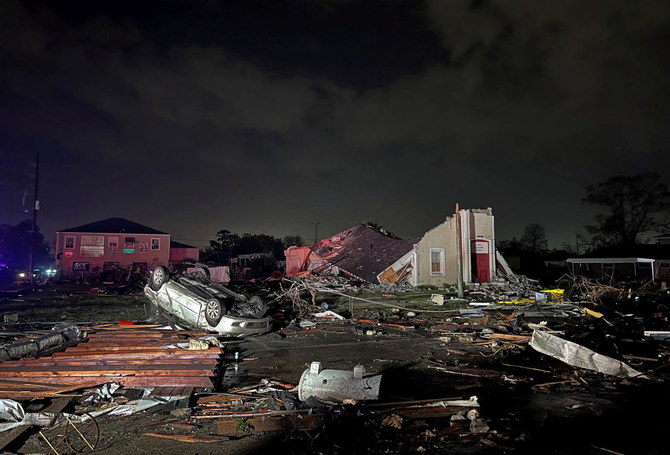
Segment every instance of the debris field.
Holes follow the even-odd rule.
[[[6,297],[0,356],[0,444],[4,453],[138,453],[171,450],[181,453],[260,453],[281,451],[289,453],[517,453],[666,454],[667,419],[653,415],[670,404],[667,363],[670,358],[668,320],[670,298],[666,290],[645,286],[626,288],[576,280],[560,289],[542,289],[529,280],[469,287],[464,299],[457,298],[453,290],[358,286],[341,277],[285,279],[274,283],[243,284],[246,295],[251,288],[268,303],[274,326],[269,333],[238,338],[180,326],[178,321],[137,306],[136,318],[113,317],[113,307],[98,320],[59,315],[68,299],[52,289],[30,295]],[[92,302],[108,296],[98,289],[81,293]],[[30,307],[30,322],[20,315]]]

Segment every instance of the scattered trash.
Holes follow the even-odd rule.
[[[381,421],[382,425],[387,426],[398,429],[401,429],[402,427],[403,420],[401,416],[397,414],[392,414],[387,416]]]
[[[622,362],[597,353],[587,348],[563,339],[544,331],[539,331],[535,330],[530,341],[530,346],[539,352],[555,358],[572,366],[591,370],[617,377],[628,378],[637,378],[650,379],[644,374],[639,372]]]
[[[335,318],[341,320],[342,320],[346,319],[342,316],[330,310],[328,310],[323,312],[317,313],[313,316],[320,318]]]
[[[446,297],[442,294],[432,294],[431,297],[431,301],[437,305],[444,305],[444,297]]]

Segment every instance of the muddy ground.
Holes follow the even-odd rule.
[[[577,372],[557,360],[539,354],[527,346],[501,351],[483,351],[470,343],[444,339],[418,325],[415,330],[404,330],[388,326],[370,327],[348,320],[319,323],[318,330],[281,333],[281,329],[289,323],[278,311],[276,328],[271,333],[242,340],[226,340],[226,355],[221,390],[256,384],[266,378],[297,384],[303,371],[314,361],[321,361],[324,368],[349,370],[359,363],[369,372],[383,374],[379,400],[386,401],[479,397],[480,415],[489,425],[487,436],[467,439],[434,438],[424,443],[415,437],[418,430],[384,428],[371,420],[365,409],[351,407],[332,415],[324,426],[316,430],[285,433],[255,434],[218,443],[187,443],[145,436],[147,432],[201,434],[215,434],[215,422],[200,421],[194,426],[186,427],[180,410],[147,412],[125,417],[99,417],[101,437],[96,453],[112,455],[134,453],[297,453],[349,454],[356,453],[565,454],[666,454],[670,421],[663,416],[670,403],[670,393],[664,380],[621,380],[583,371]],[[77,324],[82,325],[123,320],[146,322],[152,313],[147,300],[138,292],[121,295],[106,295],[88,287],[60,287],[23,295],[3,295],[0,316],[18,320],[4,324],[4,332]],[[6,449],[11,453],[53,453],[38,433],[33,431]],[[387,308],[357,305],[354,317],[399,317]],[[349,303],[330,298],[331,308],[348,316]],[[447,314],[423,313],[417,309],[415,318],[430,320],[446,318]],[[446,423],[427,420],[417,428],[437,431]],[[60,441],[59,429],[44,430],[49,441]],[[236,364],[231,358],[237,350],[243,360]],[[62,444],[59,453],[69,453]]]

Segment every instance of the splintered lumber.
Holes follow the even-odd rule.
[[[168,349],[152,350],[148,349],[143,351],[114,351],[110,352],[102,351],[94,351],[71,353],[67,351],[55,353],[52,358],[73,358],[96,357],[115,358],[113,357],[126,358],[130,357],[144,359],[177,357],[182,358],[218,358],[221,354],[220,348],[209,348],[211,349],[201,351],[180,349]]]
[[[244,420],[243,425],[237,420],[221,420],[217,422],[217,433],[222,435],[235,436],[239,436],[251,433],[257,433],[278,431],[307,430],[318,428],[323,422],[324,414],[305,414],[303,415],[266,416],[260,417],[251,417]]]
[[[43,398],[63,396],[69,392],[74,392],[81,389],[96,387],[103,384],[107,381],[104,377],[99,380],[82,384],[65,385],[61,384],[51,384],[45,383],[40,378],[40,382],[18,381],[4,379],[0,380],[0,398]]]
[[[36,359],[24,359],[0,363],[0,394],[4,397],[42,397],[64,392],[58,387],[73,390],[84,385],[95,386],[113,381],[125,386],[169,388],[174,393],[175,388],[211,388],[220,366],[223,352],[219,347],[197,350],[178,348],[163,348],[179,342],[187,343],[195,336],[205,336],[203,332],[166,332],[134,328],[127,331],[120,330],[104,333],[90,333],[85,341],[49,356]],[[7,380],[24,380],[28,385],[20,386]],[[53,387],[34,387],[36,382]]]
[[[218,394],[200,397],[196,400],[198,405],[205,405],[227,403],[238,402],[241,400],[250,399],[254,399],[257,397],[245,396],[241,396],[238,394],[218,393]]]
[[[518,335],[498,333],[493,333],[489,335],[490,340],[494,340],[515,343],[526,343],[530,341],[531,337],[530,335]]]
[[[151,397],[160,396],[173,396],[190,397],[194,393],[195,387],[154,387],[150,394]]]
[[[0,378],[25,377],[32,377],[36,378],[49,377],[91,377],[123,375],[142,376],[172,376],[176,375],[187,376],[204,376],[213,375],[212,370],[207,368],[195,369],[188,365],[171,365],[168,369],[162,368],[157,368],[153,365],[134,365],[134,366],[110,368],[109,366],[73,366],[61,367],[57,371],[49,370],[44,370],[44,367],[25,367],[20,371],[0,370]]]
[[[143,365],[147,364],[146,359],[128,358],[112,358],[100,359],[96,358],[76,359],[61,358],[59,359],[35,359],[30,361],[30,366],[49,366],[53,367],[72,366],[114,366]],[[176,358],[157,358],[150,363],[153,365],[162,365],[166,366],[173,365],[194,365],[215,367],[219,362],[219,358],[215,357],[191,358]],[[0,369],[4,365],[0,363]]]
[[[448,417],[468,409],[468,407],[458,406],[434,406],[432,407],[426,407],[398,409],[395,410],[396,413],[404,417],[412,419],[420,419],[437,418]]]
[[[399,323],[387,322],[377,321],[370,319],[357,319],[355,323],[364,324],[369,324],[387,327],[395,328],[400,329],[404,331],[413,330],[416,328],[413,324],[403,323]]]
[[[213,435],[204,434],[200,435],[191,435],[169,434],[152,433],[144,433],[145,436],[168,439],[177,441],[181,442],[192,443],[210,443],[221,442],[226,441],[230,439],[229,437]]]
[[[109,382],[114,382],[127,387],[156,387],[177,386],[205,388],[211,388],[213,384],[211,379],[207,377],[162,376],[132,376],[111,375],[107,376],[101,376],[94,378],[99,380],[97,384],[103,384]],[[51,384],[70,385],[89,384],[92,377],[62,376],[55,376],[53,377],[40,377],[38,381]]]

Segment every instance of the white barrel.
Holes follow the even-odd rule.
[[[322,371],[320,362],[313,362],[310,368],[303,372],[298,387],[298,397],[302,402],[313,396],[322,400],[340,402],[348,399],[353,400],[374,400],[378,399],[382,375],[366,375],[364,367],[360,365],[355,366],[353,371],[333,370],[326,369]]]

